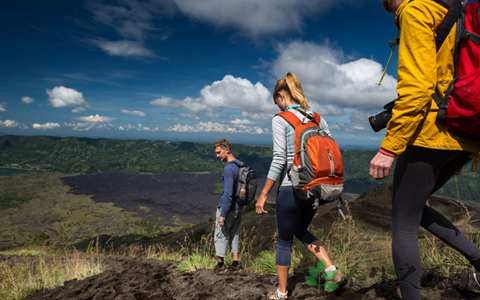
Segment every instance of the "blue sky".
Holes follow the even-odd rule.
[[[371,132],[366,118],[395,96],[395,59],[381,87],[377,83],[389,51],[387,42],[397,34],[391,16],[383,10],[380,1],[364,0],[261,0],[178,0],[40,1],[20,1],[3,3],[0,15],[0,66],[0,133],[10,134],[165,139],[208,142],[225,136],[234,142],[271,144],[270,128],[272,115],[277,111],[271,99],[271,91],[275,81],[288,71],[296,73],[302,82],[312,107],[324,116],[341,145],[377,145],[382,135]]]

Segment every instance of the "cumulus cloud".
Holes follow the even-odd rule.
[[[240,119],[236,118],[236,119],[230,121],[231,124],[236,125],[245,125],[252,124],[252,121],[251,121],[247,119]]]
[[[48,123],[39,124],[41,123],[36,123],[32,124],[32,128],[34,129],[43,130],[47,130],[59,128],[61,127],[60,124],[53,122],[46,122]]]
[[[140,123],[136,124],[126,124],[119,126],[118,125],[118,130],[123,131],[129,131],[133,130],[137,131],[156,132],[162,131],[161,130],[161,128],[157,126],[146,126],[143,124]]]
[[[145,117],[146,115],[145,113],[141,111],[133,110],[122,109],[121,112],[128,115],[136,116],[141,117]]]
[[[82,122],[66,122],[65,121],[64,126],[70,128],[75,131],[89,131],[93,129],[112,129],[113,125],[109,123],[102,123]]]
[[[21,98],[21,101],[25,104],[30,104],[34,102],[34,99],[33,98],[28,96],[25,96]]]
[[[175,100],[169,97],[166,97],[162,96],[162,97],[150,101],[150,104],[157,106],[171,106],[174,102]]]
[[[199,97],[195,98],[188,97],[182,100],[176,100],[166,97],[153,100],[150,103],[157,106],[180,107],[196,112],[218,108],[227,108],[256,113],[257,112],[274,112],[274,106],[271,100],[271,95],[269,91],[262,83],[258,82],[254,84],[247,79],[231,76],[233,75],[225,75],[223,79],[212,83],[201,89]]]
[[[75,107],[77,108],[82,107],[84,108],[88,106],[87,102],[84,98],[82,93],[74,89],[62,86],[57,86],[52,89],[47,90],[46,92],[49,97],[48,101],[52,107],[58,108],[65,107]]]
[[[1,121],[0,119],[0,125],[1,127],[10,128],[18,127],[19,125],[16,121],[12,120],[7,120]]]
[[[108,117],[95,114],[96,115],[84,116],[77,118],[79,120],[83,122],[90,123],[105,123],[109,122],[113,120],[113,118]]]
[[[94,40],[91,42],[97,46],[107,54],[111,56],[134,57],[155,57],[154,52],[147,48],[141,43],[136,41],[124,40],[115,41],[99,40]]]
[[[263,134],[268,133],[268,129],[263,128],[256,126],[248,126],[244,124],[228,124],[217,122],[207,121],[209,122],[200,122],[196,124],[176,124],[168,128],[167,131],[173,132],[190,133],[198,133],[202,132],[209,133],[242,133],[255,135],[259,135]]]
[[[6,110],[5,106],[1,104],[0,105],[0,112],[5,112]]]
[[[347,2],[344,0],[324,0],[320,1],[302,0],[245,0],[241,1],[233,0],[173,0],[181,12],[196,19],[219,26],[236,28],[250,35],[257,36],[292,31],[300,31],[304,18],[310,16],[324,12],[333,5],[342,2]]]
[[[362,58],[350,61],[344,58],[341,52],[326,45],[298,41],[289,43],[279,51],[279,57],[273,62],[272,71],[276,78],[280,78],[288,71],[294,72],[299,77],[308,96],[318,105],[334,105],[338,107],[373,108],[381,107],[395,97],[395,91],[396,79],[389,75],[386,76],[381,86],[376,85],[382,73],[382,65],[370,59]]]
[[[212,24],[219,27],[233,28],[254,37],[293,31],[301,31],[305,18],[321,14],[333,6],[343,3],[352,2],[352,0],[324,0],[320,1],[302,0],[245,0],[241,1],[235,0],[149,0],[145,1],[139,0],[124,1],[120,0],[90,0],[87,7],[92,14],[95,21],[110,27],[119,33],[124,39],[142,41],[146,39],[153,33],[165,38],[169,33],[153,22],[167,15],[171,15],[175,12],[179,12],[193,19]]]

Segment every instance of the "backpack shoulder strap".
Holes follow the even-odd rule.
[[[303,124],[299,119],[293,112],[289,111],[283,111],[279,113],[275,115],[277,115],[281,117],[295,129],[299,126]]]
[[[312,115],[315,123],[318,125],[320,125],[321,117],[319,113],[315,112]]]
[[[432,0],[434,1],[447,8],[448,8],[448,11],[444,18],[442,22],[437,28],[435,42],[436,40],[436,47],[437,51],[439,50],[455,24],[460,18],[462,14],[463,9],[463,5],[461,0]]]
[[[240,168],[245,166],[245,163],[237,159],[236,159],[233,161],[231,162],[234,163],[236,165]]]

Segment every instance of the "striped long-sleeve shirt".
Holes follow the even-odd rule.
[[[286,177],[286,172],[293,162],[295,139],[295,132],[293,127],[284,119],[277,115],[272,118],[273,156],[269,171],[266,177],[276,182],[281,179],[281,186],[291,186],[292,184],[287,175]],[[297,110],[298,106],[291,106],[287,109],[291,111],[304,123],[308,122],[308,119],[301,113]],[[327,123],[323,117],[321,117],[320,127],[330,136],[331,136]],[[311,113],[311,111],[307,111],[307,113]]]

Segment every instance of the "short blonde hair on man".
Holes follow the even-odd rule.
[[[216,145],[213,147],[220,147],[226,150],[231,150],[232,146],[230,142],[226,139],[222,139],[217,141],[216,141],[214,145]]]

